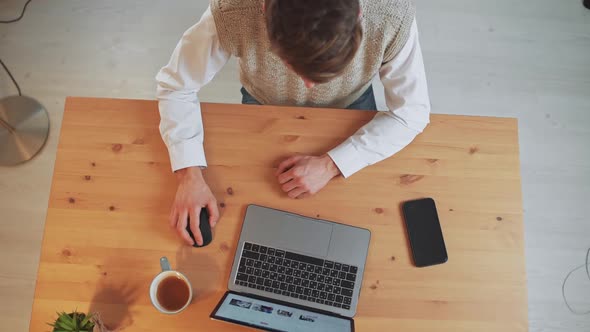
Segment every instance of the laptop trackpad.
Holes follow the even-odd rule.
[[[266,222],[265,229],[265,233],[271,235],[266,239],[271,239],[273,246],[321,257],[327,256],[332,232],[332,225],[328,223],[285,215],[280,221],[274,220],[268,220],[271,222]]]

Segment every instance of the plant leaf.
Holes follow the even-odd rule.
[[[55,328],[56,327],[62,329],[66,329],[66,330],[70,329],[70,327],[64,323],[60,321],[58,321],[57,320]]]
[[[69,315],[64,312],[63,311],[60,317],[60,320],[67,324],[70,329],[74,328],[74,323],[73,319]]]
[[[59,317],[58,318],[55,322],[54,324],[59,324],[61,328],[65,328],[64,327],[69,330],[71,330],[73,327],[73,323],[68,315],[64,313],[58,313]]]
[[[78,314],[75,310],[73,314],[74,327],[77,331],[78,329]]]
[[[81,325],[81,328],[86,328],[86,326],[91,318],[92,315],[90,314],[88,314],[82,321],[80,325]]]

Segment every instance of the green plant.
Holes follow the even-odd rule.
[[[68,314],[64,312],[57,313],[58,317],[53,324],[47,324],[53,327],[53,332],[92,332],[94,328],[95,324],[93,320],[92,314],[88,314],[80,313],[77,310],[72,313]]]

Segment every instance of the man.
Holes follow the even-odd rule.
[[[157,74],[159,107],[161,116],[160,131],[169,151],[173,171],[177,174],[179,183],[169,222],[188,245],[194,244],[185,229],[190,215],[190,227],[199,245],[203,242],[198,227],[200,208],[207,208],[210,214],[210,223],[213,228],[219,219],[217,202],[203,178],[201,168],[206,166],[203,144],[204,135],[197,92],[214,77],[232,55],[239,58],[243,103],[376,110],[371,81],[378,73],[384,86],[388,112],[378,112],[374,119],[340,145],[320,156],[297,155],[282,161],[276,171],[278,185],[290,198],[303,198],[318,192],[333,178],[339,176],[348,177],[361,169],[391,156],[405,147],[425,128],[429,121],[430,106],[413,4],[408,0],[212,0],[211,4],[198,23],[186,31],[173,53],[170,62]]]

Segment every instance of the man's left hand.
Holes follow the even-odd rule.
[[[303,198],[314,194],[318,192],[333,178],[341,173],[331,158],[327,154],[319,157],[315,156],[299,155],[292,156],[282,162],[278,167],[276,175],[283,191],[287,193],[290,198]]]

